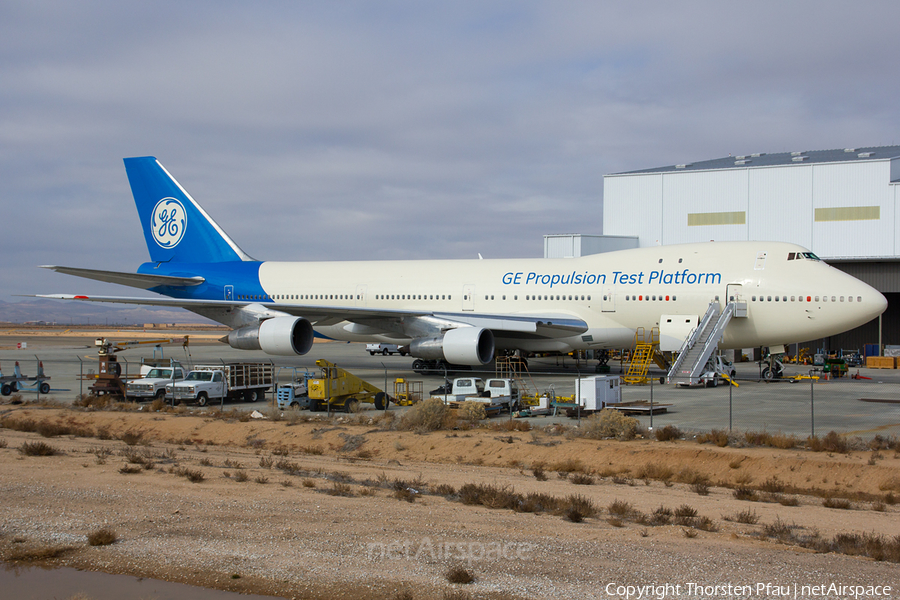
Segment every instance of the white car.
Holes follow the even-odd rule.
[[[407,355],[407,350],[395,344],[374,343],[366,344],[366,350],[373,356],[376,354],[381,354],[385,356],[396,354],[403,356]]]

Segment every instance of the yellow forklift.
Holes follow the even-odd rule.
[[[380,389],[326,360],[322,359],[316,361],[316,365],[322,369],[321,377],[308,379],[309,411],[320,411],[333,408],[353,413],[358,407],[360,403],[373,403],[378,410],[385,410],[391,399]]]

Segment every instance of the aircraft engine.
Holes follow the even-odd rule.
[[[432,360],[444,360],[452,364],[467,365],[481,365],[489,363],[494,358],[494,338],[491,330],[475,327],[461,327],[447,331],[442,337],[414,339],[410,345],[410,354],[415,357]]]
[[[232,348],[247,350],[262,350],[268,354],[285,356],[306,354],[311,348],[314,337],[312,325],[306,319],[295,317],[276,317],[262,321],[259,325],[247,326],[230,332],[222,341],[226,341]]]

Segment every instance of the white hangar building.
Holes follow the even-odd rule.
[[[631,239],[639,247],[706,241],[763,240],[794,242],[809,249],[825,261],[872,285],[888,297],[889,306],[880,323],[875,321],[852,332],[826,340],[809,340],[829,349],[860,348],[866,343],[877,343],[900,344],[900,146],[751,154],[614,174],[604,176],[603,215],[603,235]],[[560,244],[559,240],[545,240],[545,255],[550,243]]]

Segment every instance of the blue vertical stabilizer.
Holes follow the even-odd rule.
[[[241,250],[237,245],[164,168],[155,157],[124,158],[127,174],[143,229],[152,262],[181,262],[200,263],[254,260]]]

